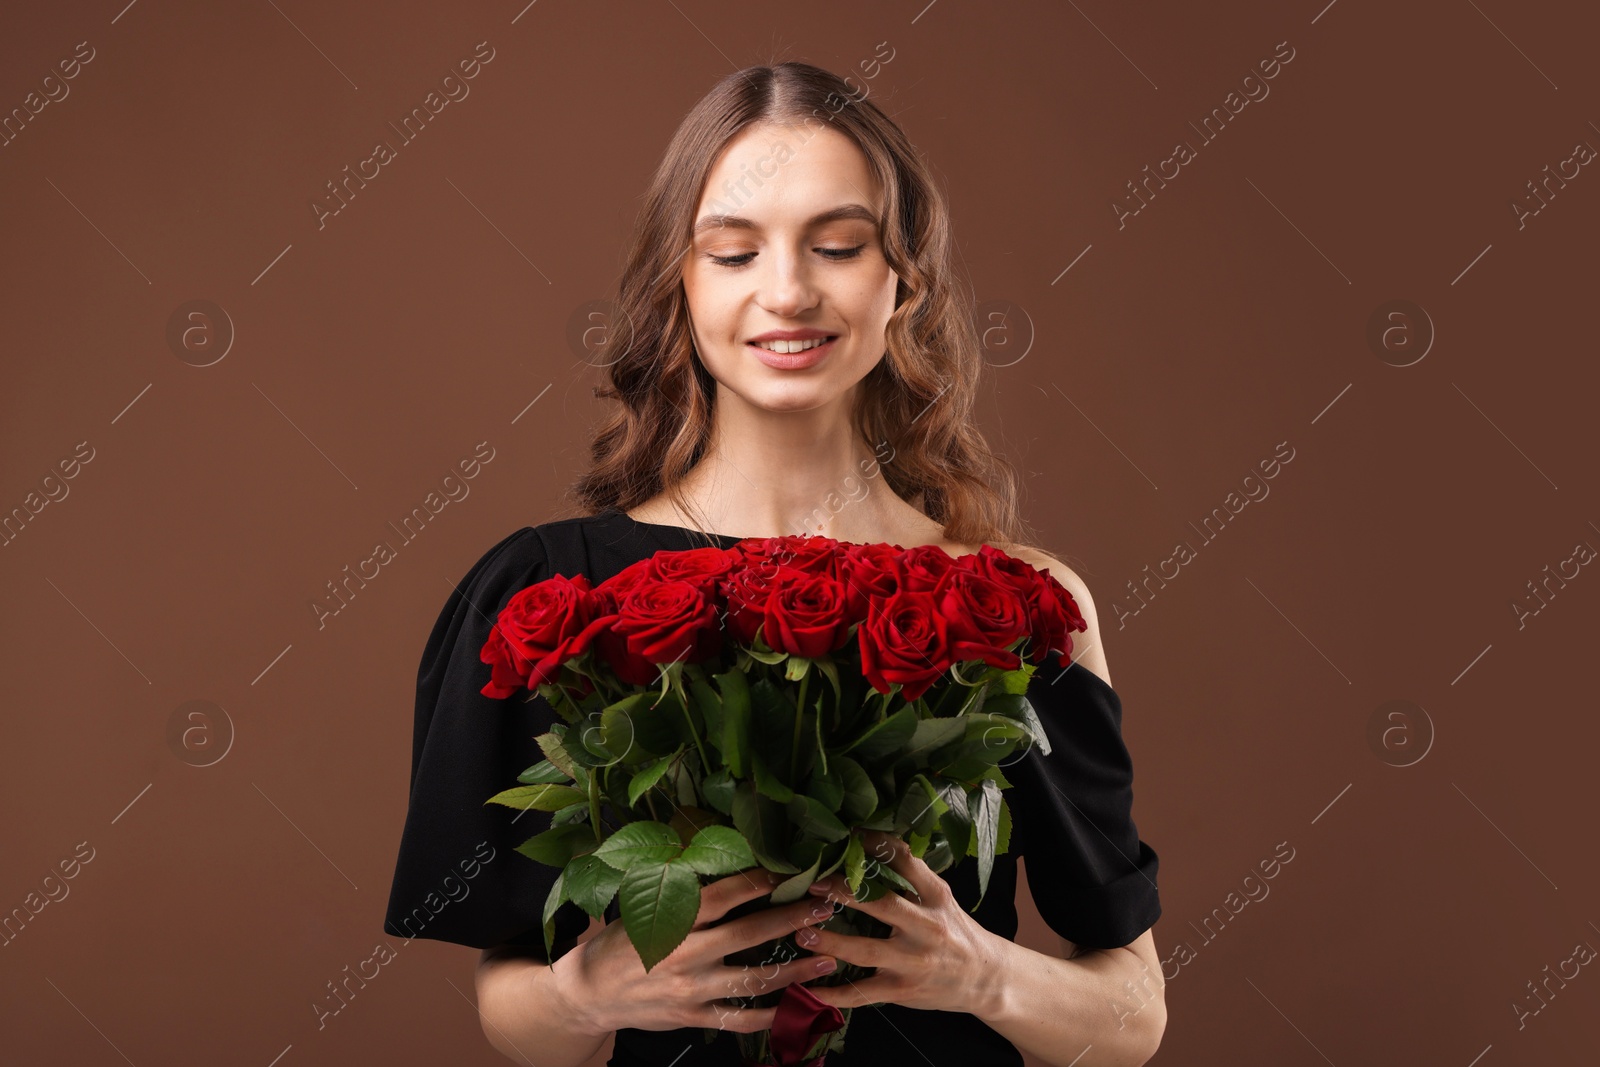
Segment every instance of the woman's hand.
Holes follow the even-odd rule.
[[[917,1009],[973,1012],[990,984],[987,977],[1003,958],[999,936],[980,925],[955,898],[949,885],[920,858],[913,856],[904,840],[880,831],[863,832],[870,872],[873,861],[883,862],[912,885],[921,899],[919,903],[892,891],[869,903],[854,899],[842,874],[820,880],[810,888],[819,900],[840,903],[874,917],[894,928],[888,938],[865,937],[812,928],[801,930],[795,937],[800,946],[858,966],[878,968],[872,977],[842,985],[807,985],[819,1000],[842,1008],[890,1002]]]
[[[785,962],[771,961],[759,968],[729,966],[724,956],[782,937],[831,914],[808,899],[756,912],[717,926],[712,925],[738,905],[764,896],[786,877],[756,867],[702,886],[699,912],[687,938],[647,973],[622,921],[612,921],[596,935],[558,958],[552,967],[562,1002],[558,1007],[585,1032],[599,1037],[625,1027],[649,1030],[706,1027],[753,1033],[771,1027],[776,1008],[743,1008],[722,1002],[725,998],[751,996],[831,972],[834,960],[824,956],[804,956]]]

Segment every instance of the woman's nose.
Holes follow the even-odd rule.
[[[818,294],[811,271],[798,256],[779,254],[768,257],[767,267],[760,280],[759,301],[764,309],[779,317],[792,318],[814,306],[818,300]]]

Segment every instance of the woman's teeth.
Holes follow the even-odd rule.
[[[757,346],[779,354],[791,354],[807,350],[819,346],[832,338],[821,338],[803,341],[788,341],[780,340],[751,342]]]

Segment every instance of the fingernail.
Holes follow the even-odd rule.
[[[814,945],[819,939],[817,932],[813,929],[809,927],[797,931],[796,938],[797,943],[807,946]]]
[[[816,966],[816,972],[819,974],[825,974],[832,973],[836,968],[836,961],[831,958],[824,958]]]
[[[808,888],[809,893],[820,896],[825,895],[829,892],[829,884],[820,880],[812,883]]]

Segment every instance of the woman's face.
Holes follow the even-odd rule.
[[[720,386],[754,407],[775,411],[808,411],[840,400],[874,367],[885,351],[885,326],[894,308],[897,279],[884,257],[878,226],[880,190],[863,154],[845,136],[832,129],[755,124],[731,141],[713,168],[695,215],[691,247],[683,265],[683,281],[699,358]],[[758,349],[757,340],[773,333],[800,335],[800,342],[759,341],[776,352]],[[814,351],[792,351],[822,341]]]

